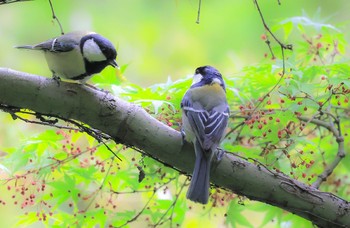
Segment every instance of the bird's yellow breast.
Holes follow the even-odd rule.
[[[222,104],[223,102],[226,103],[226,94],[224,90],[219,84],[215,83],[214,84],[201,86],[202,87],[197,87],[192,89],[192,101],[201,103],[203,107],[207,110],[209,110],[218,105]]]

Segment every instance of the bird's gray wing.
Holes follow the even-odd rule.
[[[59,40],[56,38],[52,39],[38,44],[36,45],[29,45],[17,46],[14,48],[25,49],[38,50],[42,51],[57,52],[67,52],[72,50],[77,47],[78,47],[79,43],[75,42],[77,41],[70,40],[63,42]]]
[[[226,103],[215,108],[208,112],[202,108],[200,104],[197,103],[193,104],[189,98],[185,95],[182,102],[182,106],[184,113],[187,117],[197,139],[200,143],[203,149],[207,150],[219,144],[222,138],[226,128],[228,122],[229,114],[229,109]]]
[[[61,37],[57,38],[55,38],[41,43],[34,46],[33,45],[33,49],[46,51],[55,52],[67,52],[72,50],[78,46],[79,44],[80,43],[75,40],[67,38],[69,39],[64,39]]]
[[[209,116],[207,120],[206,121],[204,133],[205,132],[205,136],[203,143],[203,148],[207,150],[213,146],[213,145],[217,146],[220,142],[225,132],[228,123],[229,115],[229,108],[227,105],[223,105],[223,106],[217,109],[214,109],[209,112]]]
[[[45,51],[56,52],[68,52],[74,49],[75,48],[79,47],[81,38],[86,35],[93,34],[95,33],[93,32],[86,31],[80,32],[82,31],[78,31],[76,32],[72,32],[43,42],[36,45],[29,45],[17,46],[16,48],[28,49]]]

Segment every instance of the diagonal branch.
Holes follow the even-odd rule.
[[[181,172],[192,173],[195,158],[193,146],[189,144],[182,145],[182,138],[180,133],[155,119],[138,106],[124,101],[108,93],[95,90],[80,84],[61,82],[60,86],[51,79],[7,69],[0,68],[0,104],[21,108],[26,108],[42,114],[57,116],[67,119],[74,119],[85,123],[95,129],[99,130],[112,137],[115,141],[141,149],[165,164],[175,167]],[[273,205],[294,213],[309,220],[320,227],[350,227],[350,203],[330,193],[320,191],[288,177],[280,173],[274,172],[259,164],[252,163],[231,153],[224,153],[222,160],[217,163],[211,174],[211,182],[215,185],[252,199]]]
[[[18,2],[31,1],[33,0],[0,0],[0,5],[5,4],[15,3]]]
[[[337,125],[337,128],[332,121],[328,123],[322,120],[314,119],[303,117],[298,117],[301,121],[305,122],[309,122],[314,124],[325,128],[331,132],[335,138],[338,145],[338,149],[337,154],[332,163],[330,163],[318,177],[316,181],[312,184],[312,187],[317,188],[319,188],[322,182],[326,181],[327,178],[331,175],[334,170],[345,156],[344,138],[343,137],[340,130],[340,122],[337,118],[335,121]]]
[[[292,44],[287,44],[287,45],[283,43],[274,35],[265,21],[265,20],[257,0],[253,0],[253,1],[256,6],[263,24],[265,29],[273,38],[279,45],[281,49],[282,61],[282,71],[280,79],[277,82],[259,101],[257,105],[256,105],[254,109],[246,120],[251,119],[256,111],[259,107],[270,94],[277,88],[284,78],[286,72],[285,55],[284,51],[287,50],[292,50],[293,48]],[[275,59],[275,56],[272,50],[270,41],[268,37],[267,37],[265,42],[268,46],[271,53],[273,59]],[[233,132],[234,131],[230,131],[229,134]],[[245,125],[243,125],[242,130],[244,126]],[[241,123],[244,124],[244,122]]]
[[[52,0],[48,0],[49,2],[50,7],[52,14],[52,18],[54,21],[55,19],[60,28],[61,35],[64,35],[63,27],[62,26],[59,19],[58,18],[55,13],[53,5],[51,1]]]
[[[264,27],[266,30],[273,38],[283,49],[288,50],[292,50],[293,48],[294,47],[290,44],[287,44],[287,45],[281,42],[274,34],[270,29],[265,20],[259,5],[258,2],[258,0],[254,0],[254,2],[256,6],[258,11]],[[270,41],[268,41],[267,44],[270,45]],[[271,47],[269,45],[269,47],[271,51]]]

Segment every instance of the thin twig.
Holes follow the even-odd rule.
[[[21,175],[17,175],[13,177],[2,179],[0,179],[0,181],[5,181],[5,183],[9,183],[7,182],[24,177],[30,174],[37,173],[47,168],[54,168],[59,166],[57,165],[61,165],[67,163],[80,156],[88,152],[91,152],[90,148],[85,150],[77,154],[73,154],[69,155],[64,159],[63,160],[59,160],[54,158],[51,158],[51,159],[55,161],[55,162],[48,164],[37,169],[28,170],[27,172]],[[98,145],[97,144],[96,148],[102,145],[102,144]],[[50,156],[49,158],[50,160]]]
[[[196,23],[199,24],[200,23],[200,19],[201,5],[201,0],[199,0],[198,10]]]
[[[171,214],[169,220],[170,218],[170,227],[174,227],[172,225],[174,212],[175,210],[175,206],[176,202],[172,208]],[[183,183],[183,184],[180,191],[179,190],[178,196],[179,196],[182,191],[185,185],[186,187],[187,185],[188,177]],[[178,197],[174,200],[177,201],[178,199]]]
[[[256,6],[258,11],[264,27],[273,38],[280,46],[281,47],[282,61],[282,73],[279,80],[277,82],[273,87],[273,88],[268,91],[268,93],[266,93],[255,107],[249,116],[246,120],[249,120],[253,116],[255,112],[260,106],[264,101],[279,85],[283,79],[285,75],[286,70],[285,63],[285,57],[284,50],[292,50],[293,48],[292,44],[287,44],[287,45],[283,43],[274,35],[265,21],[265,20],[257,0],[253,0]],[[266,42],[270,50],[273,57],[274,59],[274,54],[270,45],[270,42],[267,38]],[[238,126],[243,125],[241,130],[245,127],[244,122]],[[233,131],[228,132],[232,134]],[[228,135],[230,134],[226,134],[226,138]]]
[[[242,127],[245,123],[243,120],[242,122],[235,126],[234,128],[230,129],[230,131],[226,134],[225,138],[232,133],[237,129],[240,127]]]
[[[154,189],[152,194],[145,205],[144,206],[135,216],[127,221],[123,224],[117,227],[123,227],[127,225],[132,222],[137,220],[147,208],[151,201],[155,195],[157,191],[163,187],[168,184],[176,178],[170,178],[172,179],[168,179],[170,180],[164,183],[160,186],[159,187]]]
[[[7,4],[9,4],[19,2],[31,1],[33,0],[0,0],[0,5]]]
[[[112,140],[112,137],[97,130],[90,127],[86,126],[83,124],[73,120],[60,117],[59,116],[42,114],[43,113],[33,112],[23,111],[18,108],[5,106],[0,104],[0,109],[5,110],[3,111],[7,112],[15,119],[17,118],[27,123],[31,123],[48,126],[55,127],[60,129],[77,130],[81,132],[85,132],[86,133],[97,140],[100,143],[104,144],[105,147],[116,157],[121,161],[121,157],[120,159],[117,154],[106,144],[104,140]],[[71,124],[75,125],[77,128],[65,127],[66,126],[57,125],[55,124],[59,121],[57,120],[51,120],[45,119],[49,117],[53,117]],[[16,113],[22,113],[32,115],[42,121],[35,121],[27,119],[24,118],[17,115]]]
[[[284,54],[283,57],[283,70],[282,74],[280,78],[277,82],[273,87],[273,88],[268,91],[268,93],[266,93],[258,104],[256,105],[251,114],[250,117],[251,118],[255,112],[265,99],[274,91],[277,86],[279,86],[280,82],[283,80],[285,73],[285,63]],[[281,52],[284,53],[283,51]],[[281,49],[283,50],[283,48]]]
[[[110,187],[110,192],[118,195],[119,194],[129,194],[140,193],[151,192],[158,191],[158,190],[171,182],[177,178],[170,178],[169,180],[164,183],[160,186],[156,188],[147,190],[148,189],[138,190],[134,190],[126,191],[120,192],[122,191],[116,191],[112,190],[112,187]]]
[[[265,29],[266,29],[266,30],[280,46],[284,49],[292,50],[293,48],[294,47],[290,44],[287,44],[287,45],[283,43],[274,35],[265,21],[264,17],[261,10],[257,0],[254,0],[254,2],[256,6],[258,11],[263,24]]]
[[[319,188],[323,181],[324,182],[331,175],[334,170],[339,164],[341,160],[345,157],[345,152],[344,139],[341,133],[340,128],[340,121],[337,119],[335,122],[337,126],[338,127],[335,127],[332,121],[328,123],[324,121],[316,119],[311,119],[304,117],[298,117],[301,121],[308,122],[312,123],[325,128],[331,132],[334,136],[338,145],[338,149],[337,154],[332,163],[330,163],[318,177],[316,181],[312,184],[312,187],[317,188]]]
[[[58,116],[53,116],[60,119],[64,121],[72,124],[78,127],[79,129],[79,131],[87,133],[89,135],[94,138],[100,143],[104,144],[105,147],[116,157],[121,161],[122,161],[114,151],[105,143],[104,138],[105,140],[109,140],[113,139],[109,136],[97,130],[90,127],[85,126],[85,125],[78,122],[70,119],[66,119]],[[36,113],[36,115],[43,115],[45,114],[40,114]],[[54,126],[56,125],[51,125]]]
[[[86,207],[84,211],[87,211],[92,204],[95,200],[99,191],[101,191],[104,185],[112,167],[114,159],[115,159],[115,157],[111,157],[111,161],[108,169],[105,176],[104,177],[101,184],[95,193],[92,199],[91,199],[89,203]]]
[[[49,2],[50,7],[52,12],[52,17],[54,21],[55,19],[58,24],[60,28],[61,34],[61,35],[65,35],[64,34],[63,28],[58,18],[55,13],[53,5],[51,1],[52,0],[48,0]]]
[[[118,195],[121,194],[121,195],[124,194],[128,194],[141,193],[152,192],[155,190],[135,190],[127,191],[123,192],[119,191],[110,190],[110,192]]]
[[[53,121],[49,120],[42,121],[44,119],[41,119],[41,121],[37,121],[27,119],[20,116],[16,114],[18,112],[24,114],[26,114],[33,115],[40,119],[34,112],[23,111],[19,109],[2,105],[0,103],[0,109],[10,114],[14,120],[17,119],[19,119],[27,123],[31,123],[36,124],[48,126],[55,126],[56,128],[70,130],[76,131],[75,130],[81,131],[80,129],[76,128],[59,125],[55,125],[53,124],[54,122],[57,123],[57,121]]]
[[[279,46],[281,47],[282,59],[283,61],[282,62],[283,70],[281,78],[283,78],[283,76],[284,76],[286,71],[285,66],[285,57],[284,52],[285,48],[283,46]]]
[[[172,203],[168,208],[166,211],[161,217],[155,225],[154,223],[154,227],[164,224],[166,221],[165,219],[162,223],[162,221],[166,215],[167,215],[170,210],[171,209],[172,209],[172,213],[168,219],[166,219],[171,221],[173,214],[175,206],[181,193],[183,189],[186,184],[187,180],[185,180],[181,187],[179,191],[176,195],[176,197],[174,201]]]
[[[156,193],[156,191],[153,191],[153,193],[149,198],[147,202],[144,206],[134,217],[127,221],[123,224],[117,227],[123,227],[127,225],[132,222],[137,220],[139,216],[143,215],[142,214],[148,206],[155,195]]]
[[[173,166],[172,166],[156,157],[151,154],[147,153],[144,151],[140,149],[133,146],[130,146],[128,147],[140,153],[141,154],[153,159],[154,160],[162,164],[166,167],[168,167],[182,174],[189,175],[187,174],[183,171]]]
[[[271,54],[271,56],[273,60],[276,59],[276,58],[272,49],[271,43],[267,35],[266,37],[266,41],[265,42],[267,45]]]

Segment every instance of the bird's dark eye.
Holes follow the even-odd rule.
[[[198,67],[195,72],[195,74],[200,74],[200,71]]]

